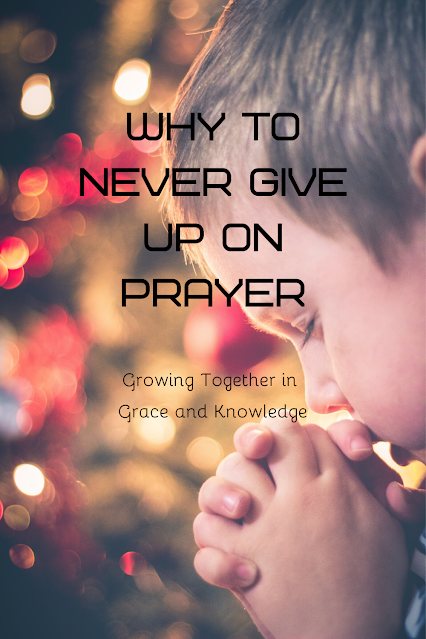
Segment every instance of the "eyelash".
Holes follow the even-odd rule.
[[[301,349],[302,348],[304,347],[311,337],[315,327],[315,315],[303,331],[304,335]]]

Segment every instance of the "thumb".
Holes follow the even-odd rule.
[[[328,434],[334,442],[341,450],[346,457],[353,461],[359,461],[364,460],[371,456],[373,452],[371,436],[367,427],[359,421],[350,419],[345,419],[333,423],[327,429]]]
[[[393,515],[403,522],[412,523],[423,522],[425,515],[425,490],[408,488],[393,480],[386,488],[386,496],[389,508]]]

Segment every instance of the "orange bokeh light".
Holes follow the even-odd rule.
[[[12,236],[13,237],[7,237],[0,243],[0,259],[4,262],[8,269],[17,269],[23,266],[27,262],[29,255],[29,249],[25,242],[20,238]]]
[[[37,196],[29,196],[21,194],[18,194],[13,202],[12,207],[13,213],[15,218],[20,221],[28,221],[34,218],[38,214],[40,206],[39,200]]]
[[[46,188],[48,184],[48,177],[46,171],[40,167],[33,167],[25,170],[21,175],[18,182],[19,189],[23,195],[34,196],[40,195]]]
[[[30,547],[24,544],[17,544],[10,548],[9,553],[10,558],[13,564],[19,568],[24,569],[30,569],[34,565],[35,559],[34,553]]]
[[[8,277],[8,269],[6,265],[2,259],[0,257],[0,286],[1,286],[7,281]]]
[[[116,132],[112,131],[105,131],[98,136],[96,140],[94,145],[94,149],[97,155],[102,158],[107,159],[115,158],[122,152],[123,148],[123,142],[120,135]]]

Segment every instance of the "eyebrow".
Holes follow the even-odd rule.
[[[247,309],[245,314],[250,325],[254,327],[255,329],[260,330],[274,334],[278,334],[280,332],[273,326],[275,322],[273,320],[278,318],[271,317],[271,308],[265,308],[259,307],[257,311],[252,315],[247,313]],[[289,307],[289,301],[278,308],[285,312],[286,308],[284,307]],[[283,322],[286,320],[279,319]],[[286,323],[290,325],[290,321]]]

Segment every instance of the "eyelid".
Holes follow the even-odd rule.
[[[315,327],[315,316],[314,316],[307,325],[303,332],[305,334],[304,335],[301,348],[303,348],[309,340],[311,337]]]

